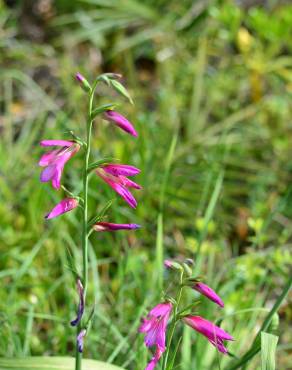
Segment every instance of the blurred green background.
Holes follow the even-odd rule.
[[[136,141],[101,120],[94,125],[93,158],[112,156],[142,169],[137,181],[144,189],[135,193],[139,202],[137,210],[132,210],[104,184],[93,176],[90,181],[91,215],[101,210],[108,200],[115,199],[108,218],[114,222],[135,222],[144,226],[136,232],[92,235],[90,241],[90,282],[88,305],[97,300],[96,318],[85,348],[85,357],[111,362],[129,369],[143,369],[150,355],[137,331],[141,316],[160,299],[164,273],[162,265],[163,258],[194,258],[197,270],[225,301],[225,309],[221,311],[203,299],[202,313],[210,320],[218,320],[237,340],[228,347],[238,357],[247,351],[265,316],[280,294],[291,271],[292,199],[291,187],[292,173],[292,68],[292,7],[290,1],[166,0],[40,0],[0,1],[0,269],[0,356],[53,355],[74,355],[75,332],[68,324],[75,314],[77,299],[74,280],[67,266],[66,252],[70,250],[80,266],[81,258],[80,240],[81,231],[79,210],[47,223],[43,217],[65,194],[53,190],[50,184],[40,184],[38,160],[42,151],[38,144],[41,139],[70,138],[68,130],[84,136],[87,98],[73,78],[78,70],[91,81],[102,72],[123,73],[124,82],[135,102],[133,106],[104,87],[100,88],[98,99],[102,104],[114,98],[120,101],[119,111],[133,122],[140,135]],[[205,339],[180,327],[183,338],[176,369],[227,369],[231,361],[227,356],[218,358],[216,352]],[[281,307],[268,330],[280,337],[277,349],[277,369],[291,369],[291,329],[292,308],[287,299]],[[81,156],[76,156],[65,168],[63,182],[70,190],[81,190]],[[248,365],[247,369],[260,369],[259,354]],[[194,292],[184,299],[194,299]]]

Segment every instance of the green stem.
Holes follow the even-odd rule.
[[[178,311],[179,306],[181,299],[183,287],[182,282],[183,284],[183,279],[184,271],[182,271],[180,277],[180,288],[176,297],[176,303],[174,309],[174,314],[172,324],[171,326],[169,339],[167,345],[167,350],[163,360],[162,370],[166,370],[167,368],[168,359],[171,345],[173,337],[175,330],[176,325],[178,321],[179,312]]]
[[[91,136],[93,120],[91,118],[94,94],[97,82],[95,81],[90,94],[88,113],[86,148],[84,163],[83,174],[83,203],[84,201],[82,220],[82,247],[83,269],[83,276],[84,300],[85,305],[86,299],[87,288],[88,282],[88,237],[89,235],[87,230],[88,220],[88,185],[89,175],[88,171],[90,154],[91,146]],[[76,344],[76,349],[75,370],[82,370],[82,353],[78,352],[77,343]],[[80,322],[77,328],[77,335],[78,335],[82,327]]]

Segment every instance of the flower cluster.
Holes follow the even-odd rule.
[[[172,315],[171,324],[174,330],[176,323],[181,322],[189,326],[207,338],[210,343],[216,347],[218,351],[224,354],[229,353],[223,341],[232,341],[233,337],[218,326],[200,316],[191,313],[187,313],[188,309],[184,308],[178,311],[181,297],[181,290],[185,287],[189,287],[197,291],[222,308],[224,307],[224,303],[214,290],[204,283],[198,278],[189,276],[184,278],[185,274],[189,275],[189,268],[187,264],[169,260],[165,260],[164,264],[166,268],[173,269],[180,272],[181,280],[179,284],[180,293],[174,298],[167,296],[164,301],[152,308],[146,318],[143,319],[138,331],[145,334],[144,342],[147,347],[155,346],[155,351],[153,356],[145,370],[153,370],[161,357],[166,350],[166,332],[169,319]]]
[[[52,148],[41,156],[39,164],[43,169],[40,176],[40,182],[51,182],[54,189],[60,189],[62,177],[66,163],[82,149],[84,149],[83,188],[83,192],[76,196],[62,186],[66,193],[70,196],[63,199],[44,217],[47,219],[52,219],[72,210],[79,206],[83,209],[83,234],[82,239],[84,273],[82,277],[75,273],[77,284],[77,292],[79,297],[79,301],[76,318],[71,321],[71,325],[78,327],[77,338],[77,348],[79,352],[83,352],[83,346],[84,338],[87,333],[89,319],[86,325],[81,324],[85,309],[87,277],[86,266],[87,266],[86,253],[88,234],[88,230],[99,232],[136,229],[140,227],[138,224],[130,223],[119,224],[110,222],[103,221],[102,217],[96,216],[93,217],[94,223],[91,223],[87,215],[88,180],[89,172],[92,171],[115,191],[119,195],[125,200],[130,207],[136,208],[137,202],[129,189],[141,189],[141,186],[128,178],[136,175],[141,172],[138,168],[126,164],[106,163],[102,160],[96,165],[97,161],[91,165],[89,163],[90,151],[91,127],[94,120],[99,113],[102,118],[134,137],[138,136],[136,131],[131,122],[119,113],[113,110],[114,104],[106,104],[93,110],[92,105],[96,87],[99,82],[105,82],[131,101],[124,87],[117,81],[121,76],[117,74],[108,73],[97,77],[92,87],[89,83],[80,73],[76,73],[76,78],[85,92],[89,93],[89,114],[87,126],[87,141],[83,141],[72,133],[73,140],[44,140],[40,142],[40,146]]]

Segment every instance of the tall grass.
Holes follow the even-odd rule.
[[[46,25],[47,38],[43,44],[30,43],[21,33],[21,9],[9,10],[1,3],[0,8],[1,39],[0,44],[0,125],[1,136],[0,157],[0,211],[1,221],[0,238],[1,320],[0,355],[10,357],[32,355],[65,355],[73,353],[73,333],[67,324],[75,311],[75,288],[68,268],[67,249],[78,258],[81,254],[77,212],[47,225],[42,218],[57,199],[50,187],[39,187],[37,163],[40,153],[37,142],[42,138],[57,138],[56,127],[65,134],[72,129],[78,134],[84,124],[81,111],[83,96],[74,86],[73,75],[79,69],[90,79],[103,69],[121,72],[136,103],[134,107],[119,106],[119,110],[130,117],[137,117],[135,124],[140,135],[136,143],[125,144],[113,130],[110,142],[96,124],[92,151],[97,158],[101,152],[142,169],[139,181],[144,189],[135,218],[113,193],[92,176],[91,183],[91,213],[99,212],[104,200],[113,198],[116,206],[108,210],[118,222],[125,219],[142,224],[143,228],[134,235],[92,235],[90,241],[90,275],[89,296],[96,296],[99,305],[85,356],[114,363],[128,369],[143,369],[149,355],[142,345],[143,339],[137,334],[140,318],[160,295],[159,286],[163,286],[162,258],[183,256],[194,258],[198,272],[205,273],[224,299],[226,307],[222,315],[204,301],[206,316],[215,317],[237,339],[228,349],[239,359],[247,353],[262,324],[285,286],[291,262],[291,166],[290,162],[291,142],[291,5],[279,6],[272,10],[252,7],[247,12],[227,1],[196,2],[115,0],[86,0],[74,2],[56,2],[55,15]],[[187,330],[180,333],[183,338],[179,348],[176,366],[182,369],[231,369],[238,359],[220,358],[204,339]],[[287,369],[290,335],[288,329],[289,309],[284,301],[277,308],[280,324],[276,325],[277,316],[272,315],[274,325],[264,329],[280,336],[276,354],[279,369]],[[258,353],[248,364],[248,368],[257,369],[262,359]],[[82,185],[76,174],[64,182],[73,184],[78,190]],[[73,165],[81,166],[77,158]]]

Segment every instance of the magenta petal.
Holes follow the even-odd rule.
[[[118,184],[115,184],[115,186],[113,186],[113,188],[127,203],[131,206],[129,207],[136,208],[137,206],[137,202],[133,195],[126,189]]]
[[[193,287],[193,288],[209,299],[217,304],[221,307],[224,307],[224,303],[220,297],[207,285],[201,282],[197,282]]]
[[[151,361],[148,363],[145,369],[146,370],[154,370],[154,369],[156,366],[158,361],[157,361],[155,357],[152,357]]]
[[[107,110],[104,115],[107,120],[112,122],[114,123],[123,130],[128,133],[135,137],[139,136],[138,135],[133,126],[126,118],[117,112],[111,110]]]
[[[165,302],[167,303],[161,303],[155,306],[149,313],[149,315],[152,315],[156,317],[161,316],[163,316],[169,314],[172,309],[172,304],[169,302]]]
[[[214,345],[221,353],[226,354],[228,353],[228,351],[226,347],[224,346],[223,342],[217,339],[218,340],[214,341],[210,340],[210,343]]]
[[[56,171],[56,167],[55,165],[51,165],[47,167],[41,172],[40,179],[41,182],[47,182],[51,180],[55,175]]]
[[[132,208],[136,208],[137,204],[136,200],[129,190],[127,189],[125,184],[129,181],[126,177],[122,176],[115,176],[106,172],[103,168],[101,168],[96,170],[97,175],[103,179],[108,185],[112,187],[112,189],[118,193]],[[138,185],[134,183],[136,185],[136,189]],[[135,185],[131,184],[133,188],[133,186]]]
[[[157,348],[157,349],[154,356],[153,356],[151,360],[146,367],[145,370],[153,370],[156,366],[160,358],[164,351],[162,350],[158,347]]]
[[[76,143],[72,141],[60,140],[44,140],[40,142],[41,147],[42,146],[55,146],[70,147],[74,144]]]
[[[83,82],[85,79],[83,75],[81,73],[77,72],[75,76],[77,81],[81,83],[83,83]]]
[[[70,211],[78,206],[78,200],[74,198],[65,198],[54,207],[45,217],[47,219],[51,219],[69,211]]]
[[[127,176],[134,176],[140,173],[140,170],[137,168],[133,166],[120,164],[107,164],[109,165],[104,165],[102,168],[108,173],[114,176],[120,176],[118,175]]]
[[[61,184],[61,180],[63,168],[65,166],[61,165],[62,166],[58,165],[57,167],[56,165],[56,170],[54,175],[52,179],[52,184],[53,188],[58,189],[60,189]]]
[[[151,320],[146,319],[142,319],[142,322],[138,330],[140,332],[148,332],[151,328],[153,324],[151,321]]]
[[[227,349],[224,347],[223,340],[233,340],[233,337],[228,333],[211,322],[199,316],[194,316],[189,315],[183,318],[183,320],[185,323],[206,337],[219,351],[223,353],[227,353]]]
[[[122,184],[118,183],[119,179],[117,176],[117,178],[113,177],[115,176],[109,177],[111,175],[104,175],[103,171],[97,170],[96,172],[98,176],[102,178],[108,185],[112,187],[112,189],[118,193],[132,208],[136,208],[137,204],[137,202],[133,196]]]
[[[56,159],[59,152],[59,148],[58,150],[54,150],[46,153],[42,155],[39,162],[39,166],[43,166],[41,167],[47,166],[53,162]]]
[[[140,228],[140,225],[134,224],[119,224],[104,222],[97,222],[93,227],[94,230],[99,232],[106,231],[126,230],[135,229]]]
[[[129,179],[124,176],[119,176],[119,179],[123,185],[130,188],[134,188],[139,190],[143,188],[140,185]]]

